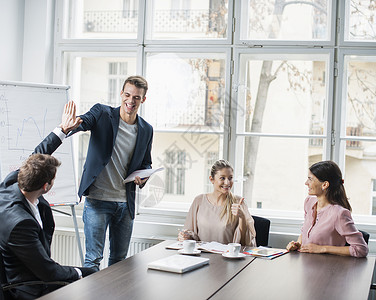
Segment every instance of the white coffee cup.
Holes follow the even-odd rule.
[[[184,240],[183,243],[183,249],[185,253],[193,253],[195,249],[196,243],[196,241],[194,240]]]
[[[233,256],[235,257],[239,256],[240,251],[241,247],[241,244],[237,243],[229,243],[228,246],[229,256]]]

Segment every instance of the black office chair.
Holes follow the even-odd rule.
[[[369,240],[370,234],[364,231],[360,230],[358,231],[361,232],[366,243],[368,244]],[[370,289],[372,290],[376,290],[376,283],[371,283],[371,285]],[[346,246],[348,246],[350,245],[346,243]]]
[[[368,244],[369,239],[370,235],[370,234],[364,231],[360,230],[358,231],[361,232],[366,243]],[[376,285],[375,283],[371,283],[370,289],[372,290],[376,290]],[[348,242],[347,244],[346,242],[345,246],[349,246]]]
[[[368,242],[369,240],[370,234],[364,231],[360,230],[359,230],[362,234],[364,239],[368,246]]]
[[[5,268],[2,255],[0,253],[0,282],[1,286],[0,293],[0,300],[9,300],[13,299],[10,290],[19,286],[32,285],[40,285],[42,284],[47,285],[62,286],[70,284],[68,283],[70,282],[60,281],[49,282],[39,281],[34,281],[18,282],[8,283],[6,277]]]
[[[268,246],[269,235],[270,225],[270,220],[262,217],[256,216],[252,216],[254,220],[254,224],[256,232],[256,242],[257,246]]]

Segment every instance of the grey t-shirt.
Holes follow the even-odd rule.
[[[129,163],[133,155],[137,137],[138,128],[136,123],[132,125],[128,124],[120,118],[118,131],[113,151],[109,162],[101,172],[91,186],[87,197],[99,200],[109,201],[126,202],[126,190],[123,181],[127,173]]]

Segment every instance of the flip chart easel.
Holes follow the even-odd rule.
[[[0,81],[0,182],[11,172],[18,169],[26,158],[27,159],[34,149],[59,123],[65,104],[68,100],[68,94],[69,86],[42,84],[4,81]],[[52,207],[60,205],[69,205],[71,209],[81,261],[83,265],[82,249],[79,236],[75,207],[79,202],[76,189],[72,139],[66,139],[63,143],[53,154],[61,163],[57,173],[54,186],[45,196],[45,197]]]

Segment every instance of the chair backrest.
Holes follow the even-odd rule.
[[[366,243],[368,244],[369,239],[370,235],[370,234],[364,231],[360,230],[359,231],[361,232]]]
[[[3,258],[0,252],[0,300],[4,300],[5,298],[4,291],[3,293],[2,285],[6,283],[5,269],[3,261]]]
[[[270,220],[262,217],[256,216],[252,216],[254,220],[254,222],[256,233],[256,242],[257,246],[268,246],[269,235],[270,225]]]
[[[7,283],[5,271],[5,268],[2,255],[0,252],[0,283],[3,284]]]
[[[361,232],[366,243],[367,245],[369,240],[370,234],[364,231],[360,230],[358,231]],[[350,245],[346,242],[345,246],[349,246]]]

